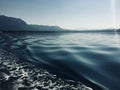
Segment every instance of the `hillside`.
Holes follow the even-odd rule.
[[[111,29],[103,29],[99,30],[101,29],[97,30],[99,29],[94,30],[96,29],[92,30],[93,29],[89,30],[72,30],[64,29],[58,26],[54,26],[42,25],[38,25],[28,24],[23,20],[19,18],[10,17],[2,15],[0,15],[0,31],[35,31],[50,32],[77,32],[75,33],[79,32],[83,33],[87,32],[87,33],[102,32],[108,32],[106,33],[111,32],[113,32],[114,34],[115,31],[120,32],[120,29],[115,29],[117,30]]]
[[[1,15],[0,18],[0,30],[6,30],[4,31],[8,30],[6,31],[11,30],[13,31],[18,30],[29,30],[30,29],[26,22],[18,18],[16,18],[4,16]]]
[[[17,18],[9,17],[1,15],[0,16],[0,30],[3,31],[54,31],[65,30],[57,26],[53,26],[41,25],[30,25],[26,23],[26,22],[21,19]]]

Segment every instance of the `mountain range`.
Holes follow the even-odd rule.
[[[40,25],[28,24],[23,20],[19,18],[10,17],[2,15],[0,15],[0,31],[37,31],[48,32],[52,32],[50,31],[55,32],[115,32],[115,30],[113,29],[100,29],[102,30],[98,29],[100,30],[94,30],[96,29],[92,30],[74,30],[64,29],[58,26],[52,26],[44,25]],[[120,32],[120,29],[116,29],[117,32]]]
[[[22,19],[11,17],[6,16],[2,15],[0,15],[0,30],[3,31],[56,31],[65,30],[57,26],[53,26],[41,25],[36,25],[28,24],[24,21]]]

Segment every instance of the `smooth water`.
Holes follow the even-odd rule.
[[[4,34],[6,35],[1,34],[0,41],[1,47],[7,49],[7,50],[11,49],[14,52],[20,57],[35,63],[39,66],[59,75],[59,76],[63,76],[71,78],[75,80],[78,80],[84,83],[89,85],[94,88],[93,84],[94,84],[105,89],[106,90],[120,90],[120,55],[119,42],[118,38],[120,37],[119,34],[116,38],[115,34],[95,33],[8,33]]]

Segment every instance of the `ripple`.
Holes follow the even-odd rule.
[[[97,86],[104,88],[106,90],[118,90],[120,89],[119,85],[120,81],[119,80],[120,72],[119,67],[120,69],[120,59],[119,61],[120,55],[120,51],[116,45],[116,41],[114,37],[114,34],[106,34],[78,33],[73,33],[69,34],[65,34],[38,34],[33,34],[20,35],[18,36],[11,34],[15,37],[11,37],[11,40],[6,37],[5,37],[0,40],[0,43],[2,43],[2,45],[7,44],[7,48],[10,46],[12,50],[16,53],[24,53],[19,57],[26,57],[26,59],[31,61],[31,62],[35,63],[39,66],[48,69],[50,72],[55,73],[58,75],[69,77],[75,80],[79,80],[89,85],[93,86],[94,89],[94,84]],[[8,39],[8,41],[7,42],[4,40]]]

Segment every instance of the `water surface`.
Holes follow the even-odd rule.
[[[5,35],[1,34],[0,45],[1,43],[0,47],[4,48],[8,50],[12,50],[15,54],[22,58],[26,58],[25,59],[37,64],[39,66],[59,75],[60,76],[62,76],[74,79],[74,80],[78,80],[86,84],[92,85],[94,85],[89,83],[94,83],[94,84],[103,88],[106,90],[119,90],[120,88],[119,84],[120,82],[120,54],[119,43],[117,39],[116,38],[115,34],[99,33],[5,33]],[[119,36],[120,35],[116,36],[119,37]]]

